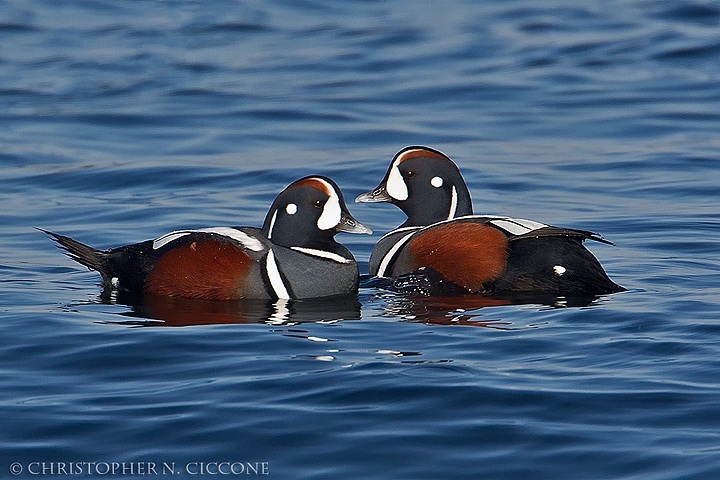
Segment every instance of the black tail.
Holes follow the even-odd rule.
[[[90,269],[98,271],[105,276],[106,262],[104,261],[105,253],[79,242],[69,237],[57,234],[41,228],[36,228],[45,233],[54,239],[59,244],[58,248],[65,250],[69,257]]]
[[[603,295],[627,290],[612,281],[594,255],[582,245],[582,239],[570,236],[566,238],[559,236],[541,236],[511,242],[511,250],[505,273],[494,283],[495,291],[499,293],[510,293],[514,291],[533,292],[544,292],[567,296],[580,295]]]

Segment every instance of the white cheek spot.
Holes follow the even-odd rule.
[[[555,265],[553,268],[554,273],[558,276],[562,276],[567,270],[564,266],[560,265]]]
[[[289,203],[286,207],[286,211],[289,215],[293,215],[296,214],[297,210],[297,205],[293,203]]]
[[[436,176],[432,178],[430,182],[433,187],[440,188],[443,184],[444,183],[442,178],[437,176]]]
[[[404,180],[397,166],[393,166],[390,171],[386,184],[386,190],[389,195],[396,200],[403,201],[408,199],[408,190]]]
[[[317,225],[320,230],[328,230],[336,227],[340,223],[342,214],[338,196],[333,191],[324,206],[322,214],[318,220]]]

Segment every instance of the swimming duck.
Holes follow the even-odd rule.
[[[474,215],[470,193],[457,165],[443,152],[424,146],[408,146],[394,156],[385,176],[378,187],[357,197],[356,202],[388,202],[400,208],[408,217],[404,223],[381,238],[372,251],[369,263],[369,273],[378,277],[398,279],[396,285],[432,284],[422,288],[422,292],[431,292],[513,294],[522,293],[566,295],[595,295],[612,293],[626,290],[609,278],[596,258],[582,243],[586,240],[612,244],[597,234],[589,231],[550,226],[536,221],[489,215]]]
[[[101,274],[105,289],[134,296],[155,296],[220,300],[243,299],[297,299],[333,296],[358,292],[358,268],[352,253],[333,238],[339,232],[372,234],[371,230],[353,218],[336,183],[327,177],[309,176],[293,182],[280,193],[272,204],[262,227],[222,227],[173,231],[155,239],[101,251],[68,237],[45,230],[68,254],[72,259]]]

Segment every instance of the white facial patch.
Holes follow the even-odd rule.
[[[400,201],[408,200],[408,189],[397,165],[394,163],[390,170],[386,184],[386,192],[394,199]]]
[[[444,183],[442,178],[437,176],[436,176],[432,178],[430,182],[433,187],[440,188],[443,184]]]
[[[558,276],[562,276],[567,270],[564,266],[560,265],[555,265],[553,268],[554,273]]]
[[[297,213],[297,205],[293,203],[289,203],[286,207],[286,211],[289,215],[293,215]]]
[[[329,197],[324,206],[322,214],[318,220],[317,225],[320,230],[328,230],[336,227],[340,223],[342,216],[342,212],[339,198],[333,186],[321,179],[316,179],[327,186],[326,193],[328,193]]]

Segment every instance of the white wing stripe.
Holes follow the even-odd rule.
[[[158,238],[153,241],[153,249],[156,250],[173,241],[177,239],[190,234],[190,231],[175,231],[164,235]]]
[[[237,229],[229,227],[212,227],[208,228],[195,230],[181,230],[171,232],[158,238],[153,241],[153,249],[156,250],[181,237],[194,233],[210,233],[228,237],[237,241],[243,245],[243,247],[253,251],[261,251],[266,247],[257,239]]]
[[[522,235],[541,228],[547,227],[547,225],[529,220],[522,219],[500,218],[489,221],[494,225],[514,235]]]

